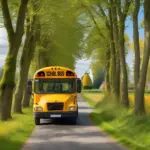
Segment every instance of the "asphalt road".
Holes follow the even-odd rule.
[[[36,127],[31,136],[26,142],[22,149],[23,150],[85,150],[128,150],[119,144],[115,142],[112,138],[108,137],[105,133],[101,132],[97,127],[93,125],[91,121],[89,120],[88,115],[92,110],[79,96],[78,100],[79,106],[79,117],[77,125],[69,125],[69,123],[61,122],[50,122],[49,120],[43,121],[42,125]]]

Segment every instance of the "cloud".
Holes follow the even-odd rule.
[[[7,37],[7,33],[5,28],[0,28],[0,37]]]
[[[3,66],[5,61],[6,55],[0,54],[0,67]]]
[[[0,48],[4,45],[8,46],[7,32],[6,32],[5,28],[0,28]]]
[[[0,46],[3,45],[9,46],[8,45],[8,41],[2,38],[0,38]]]
[[[77,75],[80,79],[84,74],[87,70],[88,71],[90,72],[89,76],[90,74],[91,79],[93,79],[93,76],[91,70],[89,69],[90,65],[90,60],[80,59],[82,60],[78,60],[76,64],[75,70],[77,74]]]
[[[5,60],[5,59],[7,55],[3,54],[0,54],[0,60]]]
[[[6,45],[0,45],[0,55],[5,55],[6,56],[8,52],[8,46]]]

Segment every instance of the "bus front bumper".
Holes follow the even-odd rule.
[[[78,116],[77,112],[34,112],[34,118],[44,118],[42,119],[46,118],[44,119],[48,118],[46,119],[51,118],[70,118],[77,117]]]

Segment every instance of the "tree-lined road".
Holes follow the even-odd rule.
[[[43,122],[43,124],[39,126],[36,127],[31,136],[26,142],[22,149],[23,150],[84,150],[82,149],[89,150],[126,150],[128,149],[124,148],[118,144],[112,139],[108,137],[102,132],[100,132],[98,128],[92,124],[88,117],[89,113],[93,110],[79,97],[78,99],[79,107],[79,117],[77,125],[68,125],[61,122],[61,124],[57,122],[58,123]]]

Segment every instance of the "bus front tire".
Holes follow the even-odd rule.
[[[77,117],[74,117],[70,119],[71,121],[71,125],[76,125],[77,123]]]
[[[78,113],[78,109],[77,107],[76,117],[71,118],[71,123],[72,125],[76,125],[77,123]]]
[[[40,125],[40,118],[35,118],[35,125]]]

